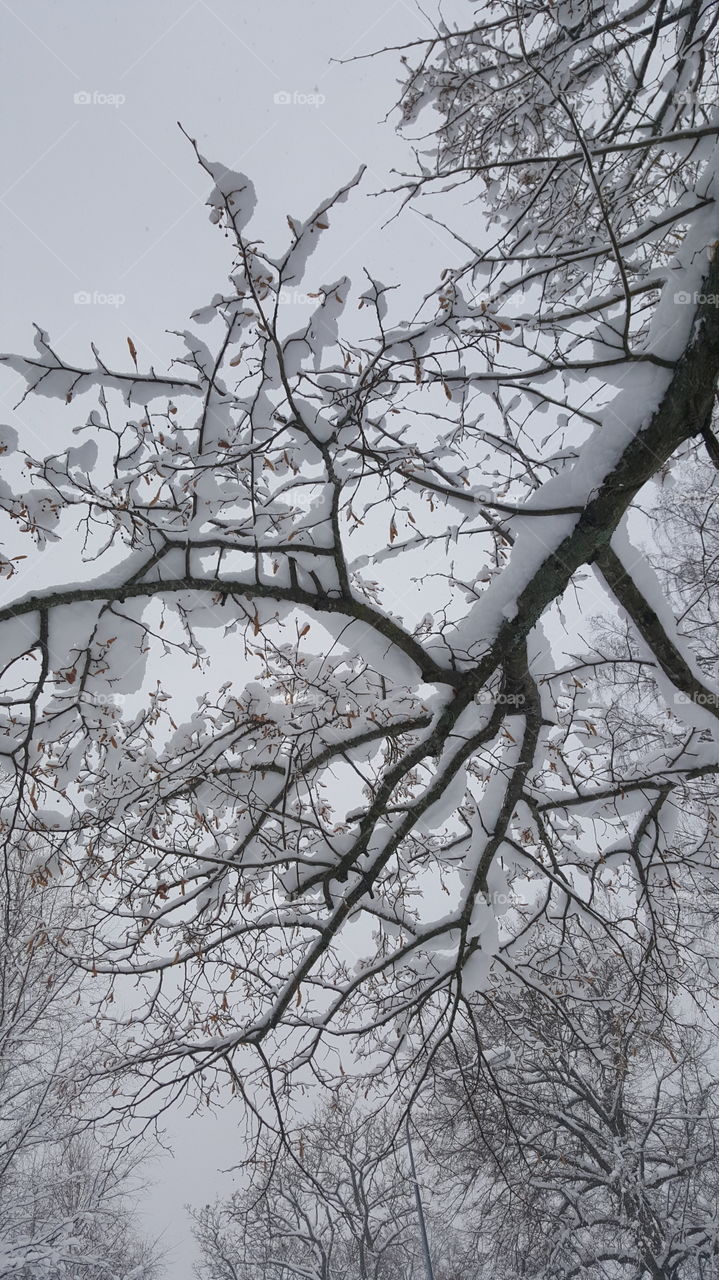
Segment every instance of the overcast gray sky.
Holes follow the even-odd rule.
[[[346,274],[358,276],[363,264],[386,283],[409,278],[421,291],[431,284],[430,258],[457,260],[457,251],[412,213],[380,230],[399,201],[365,195],[388,184],[391,166],[410,167],[410,154],[382,119],[394,102],[397,56],[339,66],[329,61],[426,35],[430,25],[411,0],[366,0],[362,6],[327,0],[251,2],[247,0],[125,0],[121,6],[87,0],[0,0],[4,31],[0,49],[0,95],[5,126],[0,184],[0,252],[5,304],[0,309],[0,351],[29,351],[32,321],[41,324],[67,356],[85,362],[93,339],[110,365],[125,367],[130,335],[142,360],[161,366],[178,348],[164,330],[185,328],[191,311],[222,289],[231,262],[223,236],[208,223],[208,182],[176,124],[179,119],[209,158],[248,173],[257,187],[258,208],[253,228],[279,250],[286,244],[286,215],[303,216],[365,163],[369,169],[361,192],[333,216],[332,231],[312,261],[318,284]],[[202,1203],[232,1186],[215,1172],[239,1159],[239,1117],[230,1108],[218,1116],[176,1117],[170,1127],[176,1155],[155,1164],[143,1203],[149,1223],[176,1242],[167,1271],[172,1280],[190,1280],[193,1252],[182,1203]],[[28,401],[18,414],[11,409],[21,391],[16,378],[3,369],[0,373],[0,415],[21,431],[30,450],[33,436],[62,435],[76,424],[74,407]]]
[[[91,4],[86,0],[27,0],[0,5],[4,18],[0,91],[6,125],[0,193],[0,234],[5,302],[0,319],[0,349],[13,349],[37,320],[65,347],[82,356],[92,335],[121,361],[127,332],[160,358],[173,350],[162,330],[180,326],[190,312],[221,285],[228,260],[221,234],[207,227],[207,183],[176,123],[179,119],[209,157],[249,173],[257,185],[258,219],[269,243],[284,244],[287,212],[299,216],[355,172],[361,160],[369,165],[364,191],[383,186],[392,165],[409,165],[408,150],[381,119],[393,102],[398,63],[395,55],[340,67],[329,60],[425,34],[430,26],[409,0],[370,0],[361,7],[312,0],[252,4],[242,0],[195,0],[191,4],[129,0],[121,6]],[[380,275],[397,274],[422,252],[427,235],[416,218],[420,243],[407,247],[406,228],[390,227],[378,240],[377,231],[396,201],[357,199],[317,258],[318,272],[366,263]],[[102,301],[108,295],[124,295],[122,307]],[[82,293],[97,296],[94,305],[74,301]],[[282,92],[298,99],[286,105],[273,99]],[[319,106],[302,99],[324,97]]]

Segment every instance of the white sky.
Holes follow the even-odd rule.
[[[302,215],[355,172],[361,160],[370,166],[363,191],[383,186],[392,165],[411,166],[408,149],[381,120],[395,98],[396,55],[348,66],[330,66],[328,60],[426,34],[430,26],[408,0],[398,0],[386,10],[382,0],[370,0],[361,8],[318,0],[274,0],[264,5],[238,0],[197,0],[186,7],[163,0],[112,6],[76,0],[64,5],[54,0],[3,1],[4,28],[0,88],[6,128],[0,184],[0,236],[5,302],[0,319],[0,350],[27,345],[31,320],[42,324],[62,350],[85,356],[91,336],[119,363],[127,357],[125,338],[130,331],[139,350],[160,360],[176,348],[162,331],[183,326],[190,312],[223,286],[228,256],[220,233],[207,226],[207,183],[176,123],[179,119],[209,157],[249,173],[257,186],[259,203],[255,223],[279,249],[288,237],[285,214]],[[397,201],[359,198],[334,218],[333,233],[316,260],[326,279],[366,262],[383,279],[400,278],[402,267],[421,263],[432,239],[417,216],[410,215],[420,237],[408,246],[406,222],[394,224],[378,238],[378,229]],[[323,105],[276,105],[274,95],[279,92],[325,96]],[[123,306],[75,304],[75,292],[125,296]],[[125,95],[119,107],[100,101],[100,96]],[[95,104],[74,103],[77,94],[98,95]]]
[[[132,336],[142,364],[154,361],[159,370],[178,345],[164,330],[185,328],[190,312],[223,288],[231,260],[221,233],[208,223],[208,185],[176,123],[180,120],[208,157],[249,173],[257,188],[258,210],[253,223],[278,250],[286,244],[286,213],[303,216],[365,163],[369,166],[362,193],[388,185],[391,166],[411,168],[411,155],[382,118],[395,101],[396,55],[346,66],[330,66],[330,60],[427,35],[430,25],[410,0],[366,0],[362,6],[329,0],[268,0],[265,4],[240,0],[124,0],[121,5],[85,0],[0,0],[4,34],[0,54],[0,99],[5,126],[0,184],[0,267],[5,295],[0,313],[0,350],[30,352],[32,321],[41,324],[66,356],[85,362],[93,339],[110,365],[127,366],[127,336]],[[410,211],[383,231],[380,227],[399,202],[357,195],[332,218],[332,228],[312,262],[318,284],[349,273],[359,285],[362,264],[386,283],[409,279],[421,294],[436,280],[436,267],[458,261],[458,252]],[[239,1159],[239,1116],[229,1111],[176,1120],[171,1127],[176,1156],[152,1167],[143,1207],[151,1227],[176,1243],[167,1271],[172,1280],[190,1280],[193,1250],[182,1207],[187,1200],[200,1204],[231,1188],[215,1171]],[[48,446],[84,418],[86,409],[28,401],[18,415],[11,410],[21,391],[13,374],[0,369],[0,420],[12,422],[31,451],[39,436]],[[276,104],[274,95],[324,95],[322,104]],[[122,294],[121,306],[102,300]],[[57,572],[68,572],[60,553]],[[120,106],[105,100],[122,94]]]

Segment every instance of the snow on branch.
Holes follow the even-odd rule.
[[[64,586],[42,586],[8,556],[0,712],[0,799],[6,840],[20,851],[39,842],[72,883],[91,922],[68,949],[90,972],[136,977],[138,1040],[128,1056],[150,1095],[224,1067],[248,1096],[265,1086],[266,1070],[333,1077],[351,1040],[372,1071],[421,1069],[469,996],[488,987],[502,967],[540,987],[531,940],[550,923],[565,943],[588,920],[618,947],[669,946],[674,885],[665,863],[682,847],[693,875],[706,855],[691,833],[710,820],[709,782],[719,765],[714,731],[716,675],[676,583],[638,568],[657,487],[690,456],[702,462],[719,372],[718,159],[708,104],[717,80],[710,7],[664,6],[662,23],[623,2],[596,9],[584,3],[541,10],[498,4],[493,21],[434,39],[404,88],[407,121],[433,101],[441,117],[410,187],[418,199],[440,178],[473,182],[493,243],[475,251],[456,222],[468,260],[418,297],[408,321],[380,281],[320,280],[311,252],[362,171],[303,220],[290,216],[286,248],[269,253],[254,232],[257,201],[251,179],[197,156],[212,182],[210,219],[228,234],[233,257],[229,281],[178,335],[178,361],[192,377],[73,367],[37,331],[36,358],[4,357],[38,395],[56,395],[74,418],[79,394],[98,388],[79,446],[38,459],[8,443],[0,506],[15,539],[65,538]],[[302,328],[287,317],[282,291],[301,282],[318,303]],[[611,907],[618,877],[635,910],[619,919]],[[486,182],[485,164],[505,174]]]

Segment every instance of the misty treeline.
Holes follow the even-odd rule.
[[[610,963],[595,960],[591,935],[576,946],[575,959],[584,971],[571,998],[527,991],[507,1008],[491,993],[435,1060],[411,1113],[411,1142],[430,1240],[435,1280],[464,1280],[468,1277],[714,1276],[719,1242],[716,1072],[712,1072],[711,1038],[669,1014],[661,997],[637,1004],[631,980]],[[359,1277],[363,1280],[409,1280],[426,1274],[400,1100],[370,1112],[360,1092],[345,1084],[289,1132],[280,1156],[269,1140],[256,1150],[233,1197],[194,1210],[194,1229],[202,1252],[202,1280],[221,1280]]]
[[[23,416],[44,396],[58,400],[52,452],[40,456],[4,426],[0,500],[6,531],[0,755],[6,920],[79,997],[59,1058],[42,1032],[33,1117],[62,1114],[50,1147],[20,1160],[39,1222],[63,1216],[46,1187],[53,1159],[78,1170],[77,1185],[128,1186],[125,1166],[94,1165],[77,1125],[76,1081],[88,1081],[87,1115],[159,1118],[186,1094],[202,1105],[237,1095],[232,1114],[249,1118],[250,1153],[232,1200],[194,1209],[206,1277],[408,1278],[422,1267],[406,1141],[410,1124],[437,1276],[690,1280],[717,1275],[716,1051],[717,879],[719,445],[712,426],[719,359],[717,0],[559,0],[458,5],[455,24],[380,56],[402,79],[396,118],[408,144],[408,172],[392,176],[392,208],[409,229],[423,215],[448,257],[404,281],[321,276],[324,246],[370,186],[362,168],[304,218],[288,212],[284,246],[268,249],[253,181],[193,151],[208,180],[210,217],[227,242],[229,277],[177,335],[177,359],[157,372],[134,333],[121,362],[67,360],[40,328],[32,355],[2,357],[25,384]],[[63,580],[44,555],[62,539]],[[74,1034],[83,1037],[82,1071],[73,1067]]]
[[[111,1036],[94,1023],[92,1004],[76,966],[59,952],[57,941],[76,918],[71,899],[63,885],[51,883],[42,872],[28,873],[21,863],[7,860],[3,877],[0,928],[0,1275],[15,1280],[158,1280],[160,1251],[138,1225],[133,1209],[142,1180],[143,1143],[113,1116],[112,1092],[105,1073]]]

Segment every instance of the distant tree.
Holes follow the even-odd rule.
[[[133,1198],[141,1152],[136,1144],[112,1143],[112,1129],[92,1123],[107,1107],[100,1085],[106,1041],[92,1025],[81,973],[57,951],[57,937],[74,922],[64,890],[50,882],[40,865],[33,875],[15,872],[6,864],[0,895],[0,1276],[20,1280],[156,1280],[160,1273],[157,1251],[143,1240],[134,1223]]]
[[[677,1021],[676,1013],[637,999],[637,987],[613,960],[584,945],[576,950],[574,973],[566,962],[551,994],[524,990],[512,1004],[484,1003],[477,1011],[474,1037],[460,1038],[436,1059],[433,1086],[425,1095],[420,1126],[425,1135],[427,1161],[443,1191],[436,1210],[440,1224],[452,1205],[454,1233],[448,1236],[447,1256],[461,1264],[458,1275],[491,1274],[503,1280],[562,1280],[611,1276],[613,1280],[695,1280],[719,1274],[719,1169],[717,1076],[711,1037]]]
[[[405,1152],[396,1146],[392,1129],[376,1118],[370,1119],[349,1088],[323,1103],[279,1151],[269,1144],[260,1158],[253,1158],[253,1175],[248,1186],[225,1202],[219,1201],[192,1213],[195,1234],[202,1253],[198,1274],[205,1280],[288,1280],[299,1275],[312,1280],[409,1280],[416,1272],[416,1217]]]
[[[475,999],[461,1030],[435,1055],[421,1094],[412,1107],[414,1146],[436,1280],[491,1276],[504,1280],[714,1280],[719,1271],[719,1094],[712,1036],[683,1022],[684,994],[666,995],[660,965],[644,975],[643,998],[637,999],[637,976],[615,955],[604,954],[600,937],[563,950],[560,967],[550,946],[542,957],[551,974],[545,990],[520,987],[511,998],[504,987]],[[347,1083],[336,1099],[325,1099],[281,1147],[265,1146],[242,1192],[192,1214],[202,1258],[198,1273],[203,1280],[286,1279],[297,1275],[319,1280],[408,1280],[425,1272],[406,1149],[401,1097],[385,1103],[381,1123],[357,1090]]]

